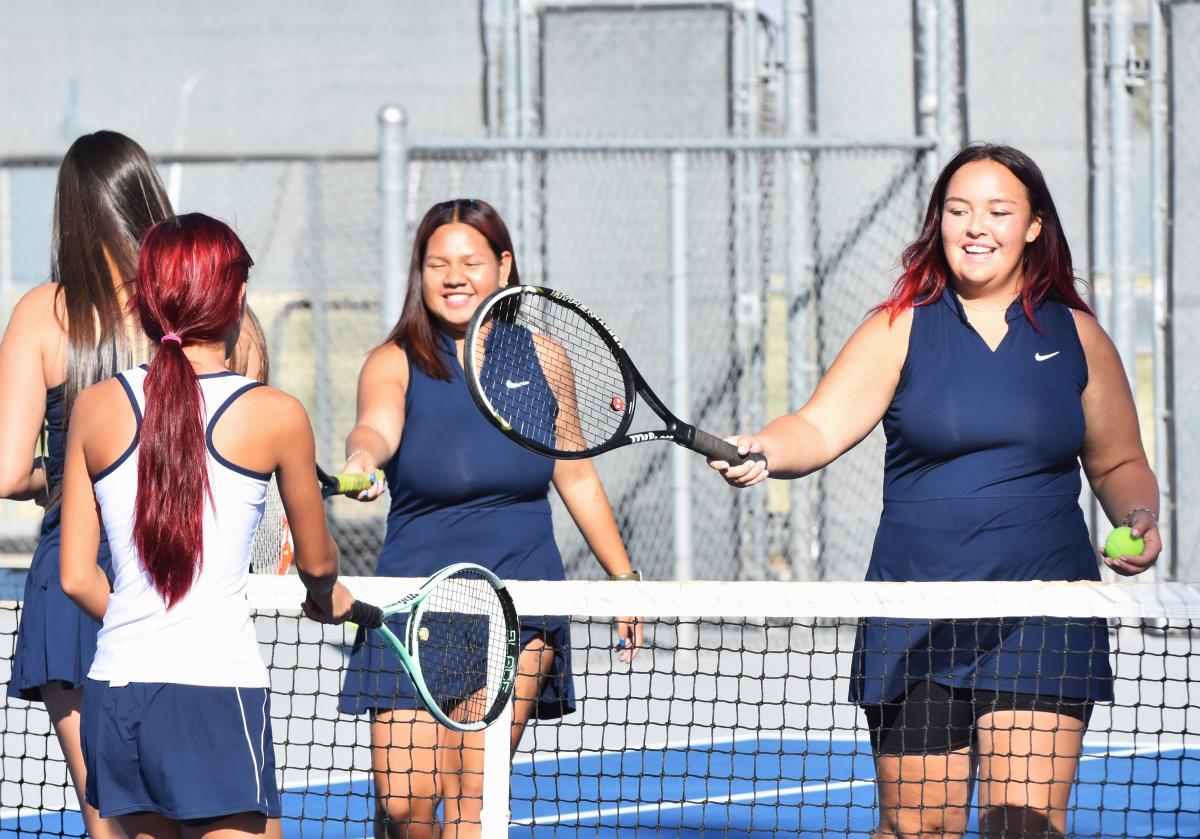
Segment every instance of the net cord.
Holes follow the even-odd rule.
[[[877,616],[954,619],[1041,616],[1200,620],[1200,583],[1009,582],[1005,581],[895,583],[857,582],[748,582],[510,581],[506,583],[519,615],[538,615],[551,603],[555,613],[572,615],[666,617],[685,615],[721,615],[734,618],[801,617],[812,618],[852,618]],[[306,594],[297,576],[249,576],[247,595],[253,607],[261,609],[298,609]],[[423,579],[344,576],[341,581],[356,595],[377,603],[396,600],[418,589]]]

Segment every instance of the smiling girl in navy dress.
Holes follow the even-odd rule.
[[[520,281],[507,228],[497,212],[484,201],[465,199],[438,203],[427,212],[416,232],[405,307],[388,340],[370,354],[359,377],[357,423],[347,438],[347,472],[384,468],[392,500],[376,574],[421,577],[461,560],[486,565],[504,579],[564,579],[564,567],[554,539],[548,493],[551,481],[606,573],[618,579],[636,578],[596,471],[589,460],[552,461],[521,448],[488,423],[471,400],[462,368],[464,335],[471,316],[488,293]],[[340,707],[346,713],[371,713],[377,836],[436,836],[435,808],[444,801],[444,836],[478,835],[482,784],[482,735],[461,735],[439,726],[421,706],[391,653],[370,637],[352,653]],[[523,627],[510,742],[515,749],[530,718],[556,718],[574,709],[566,620],[537,617]],[[642,624],[627,616],[616,621],[627,662],[642,642]],[[510,385],[536,393],[541,387],[533,375]],[[362,495],[365,500],[379,496],[381,485]]]
[[[1097,560],[1080,507],[1080,464],[1110,520],[1127,522],[1146,542],[1141,556],[1106,560],[1118,574],[1138,574],[1154,563],[1162,547],[1155,520],[1159,489],[1144,452],[1130,388],[1116,350],[1076,291],[1069,248],[1043,176],[1032,160],[1011,147],[974,144],[950,160],[935,183],[920,237],[902,255],[904,271],[892,294],[853,335],[806,405],[751,436],[733,438],[742,453],[765,453],[767,465],[712,463],[733,486],[749,486],[767,477],[799,477],[826,466],[883,422],[887,438],[883,510],[867,576],[871,580],[1099,580]],[[860,627],[853,664],[851,696],[866,712],[875,754],[880,820],[874,836],[959,835],[965,830],[973,777],[979,782],[980,829],[988,835],[1061,836],[1091,704],[1113,699],[1105,623],[1032,618],[955,627],[946,623],[869,620]]]

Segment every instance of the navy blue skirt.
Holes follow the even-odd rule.
[[[351,653],[339,702],[340,712],[356,715],[378,710],[408,709],[424,707],[410,678],[392,649],[373,632],[365,632],[360,628]],[[542,638],[554,650],[554,658],[533,713],[535,719],[551,719],[561,717],[576,710],[573,683],[570,672],[569,625],[564,617],[545,617],[521,622],[520,649],[536,638]],[[477,683],[466,683],[463,672],[473,669],[457,663],[452,674],[437,667],[438,652],[423,642],[421,659],[423,675],[432,694],[464,696],[483,686],[482,673],[486,671],[486,662],[479,662]],[[398,638],[404,639],[407,618],[404,614],[388,618],[388,625]],[[464,644],[480,646],[465,639]],[[423,628],[430,623],[427,615]]]
[[[257,812],[268,818],[279,818],[282,808],[276,780],[269,689],[182,685],[166,683],[130,683],[120,686],[89,679],[84,690],[81,723],[82,746],[87,770],[86,799],[106,817],[151,811],[177,821],[203,821],[244,812]]]
[[[9,697],[41,702],[41,686],[56,682],[73,689],[83,688],[94,657],[100,624],[84,613],[61,589],[59,569],[60,530],[54,527],[43,533],[35,550],[25,582],[24,598],[12,665],[12,675],[7,691]],[[101,540],[98,563],[112,582],[111,558],[107,541]]]
[[[931,681],[946,686],[1103,702],[1113,700],[1113,674],[1110,663],[1107,621],[1093,618],[1018,617],[959,620],[905,619],[881,616],[860,621],[852,664],[850,700],[862,704],[890,703],[919,681]],[[884,504],[867,580],[1098,580],[1096,550],[1091,546],[1082,514],[1075,498],[980,497]]]

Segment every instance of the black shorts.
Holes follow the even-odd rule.
[[[877,755],[944,754],[971,746],[975,741],[977,722],[981,717],[999,711],[1032,711],[1054,713],[1082,721],[1086,727],[1095,703],[1084,699],[944,686],[929,680],[914,684],[897,702],[862,706],[867,718],[873,752]]]

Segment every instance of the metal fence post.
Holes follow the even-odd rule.
[[[686,152],[676,151],[669,155],[670,290],[671,302],[671,394],[673,410],[681,417],[691,417],[690,388],[690,366],[688,286],[687,157]],[[672,450],[673,535],[675,574],[677,581],[694,579],[694,567],[692,559],[691,473],[693,454],[676,445]]]
[[[311,250],[311,269],[307,275],[308,291],[311,307],[314,356],[313,363],[315,414],[313,421],[317,458],[320,463],[334,455],[333,405],[332,400],[333,389],[330,363],[331,331],[329,315],[329,287],[326,279],[330,276],[327,241],[322,235],[309,236],[308,246]],[[307,165],[308,204],[310,228],[314,231],[322,230],[326,221],[327,204],[320,165],[314,162]]]
[[[812,394],[819,371],[815,338],[815,277],[813,156],[810,151],[787,152],[787,217],[788,341],[789,411],[799,408]],[[789,138],[810,138],[813,128],[810,89],[812,81],[810,42],[811,0],[787,0],[785,11],[786,87],[786,131]],[[818,517],[821,509],[820,478],[819,473],[789,484],[788,558],[792,573],[800,580],[820,579],[820,531]]]
[[[1179,569],[1175,550],[1174,509],[1173,360],[1170,354],[1172,328],[1169,256],[1172,232],[1170,206],[1170,165],[1168,144],[1169,120],[1168,54],[1165,17],[1168,12],[1162,0],[1152,0],[1149,11],[1150,37],[1150,133],[1151,139],[1152,265],[1154,327],[1153,350],[1154,428],[1155,433],[1154,464],[1160,487],[1160,532],[1163,537],[1167,576],[1173,579],[1178,576]]]
[[[740,363],[739,402],[744,408],[739,426],[756,431],[762,426],[764,413],[763,358],[763,294],[760,210],[761,190],[759,158],[763,151],[747,148],[735,156],[734,205],[735,265],[739,275],[736,324]],[[759,118],[757,56],[758,17],[755,0],[740,0],[737,16],[741,45],[739,73],[735,80],[739,136],[749,139],[757,138]],[[753,492],[744,497],[739,549],[742,578],[758,578],[765,563],[765,492]]]
[[[914,24],[916,28],[916,128],[920,136],[939,139],[939,144],[933,153],[926,153],[923,159],[922,176],[918,191],[918,207],[922,207],[935,181],[943,161],[939,135],[938,114],[939,69],[938,64],[938,0],[916,0],[914,7]]]
[[[501,135],[510,142],[515,142],[520,134],[521,116],[519,9],[520,0],[502,0],[502,57],[500,78],[501,96],[501,109],[500,113]],[[510,220],[515,251],[514,256],[519,267],[524,270],[525,243],[524,218],[522,211],[521,176],[521,154],[515,150],[509,150],[504,157],[506,205],[503,212]]]
[[[380,135],[379,180],[380,197],[381,299],[380,313],[382,334],[386,334],[399,319],[407,283],[406,257],[407,237],[407,184],[408,150],[405,134],[406,117],[402,108],[394,104],[385,106],[379,112]]]
[[[1136,394],[1136,295],[1133,256],[1133,219],[1131,94],[1127,88],[1127,64],[1132,48],[1129,0],[1111,0],[1109,7],[1108,86],[1112,163],[1111,170],[1111,223],[1113,297],[1112,302],[1112,329],[1114,342],[1123,362],[1128,379]]]
[[[963,12],[960,0],[938,0],[936,19],[937,102],[936,113],[938,152],[938,168],[945,164],[965,142],[965,114],[962,106],[963,85],[960,47],[963,29]]]

